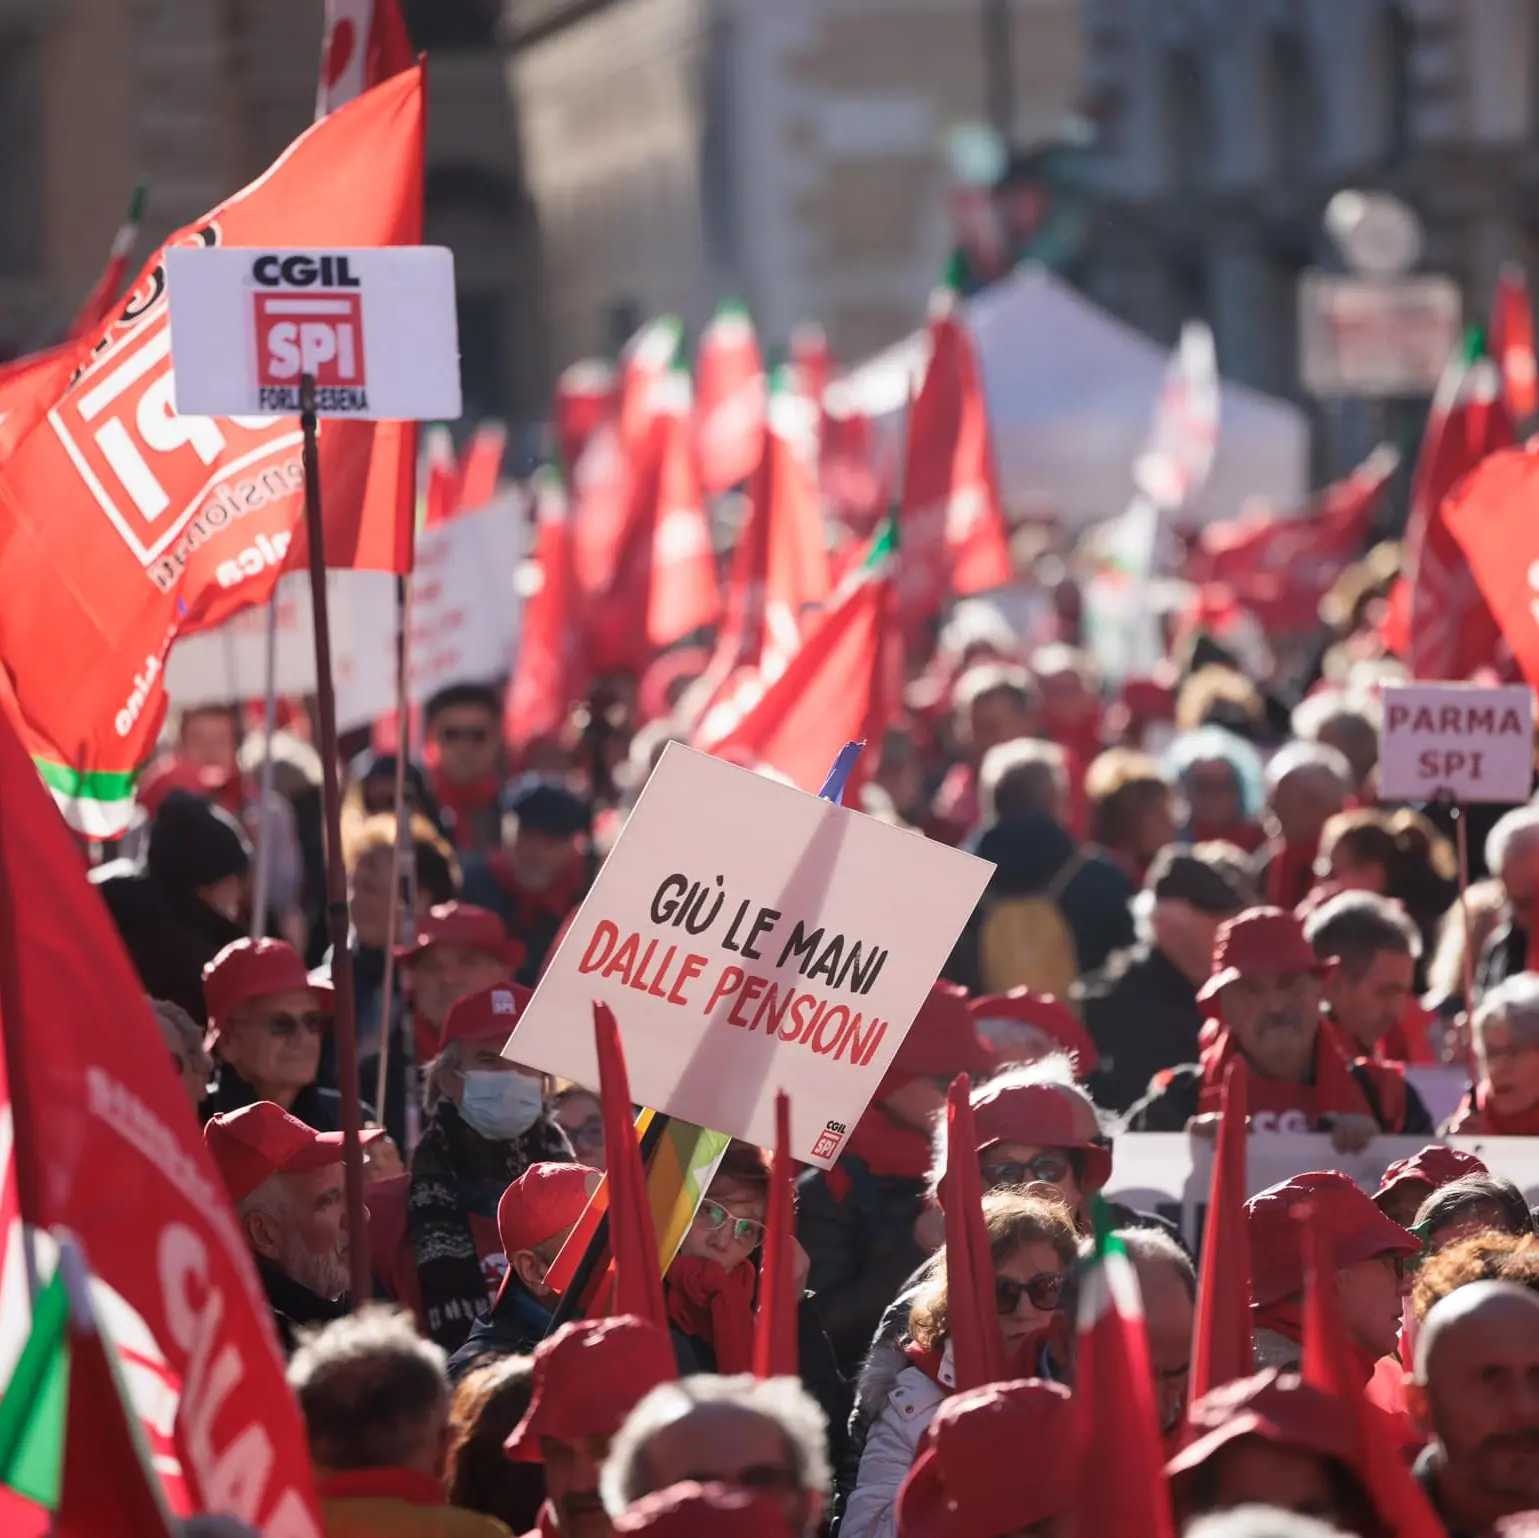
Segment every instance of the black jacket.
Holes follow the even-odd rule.
[[[553,1315],[510,1269],[500,1295],[490,1310],[475,1321],[464,1343],[450,1356],[447,1367],[451,1382],[456,1382],[469,1370],[487,1358],[531,1354],[547,1332]]]
[[[857,1372],[882,1315],[916,1267],[927,1257],[913,1238],[913,1227],[924,1205],[924,1183],[914,1178],[874,1176],[860,1158],[846,1154],[830,1172],[808,1170],[798,1179],[797,1236],[811,1261],[807,1285],[816,1297],[819,1314],[841,1369],[847,1374]]]
[[[257,1269],[272,1310],[279,1338],[286,1356],[291,1356],[298,1349],[300,1330],[325,1324],[348,1315],[350,1305],[346,1295],[334,1302],[321,1298],[301,1285],[264,1257],[254,1256]]]
[[[215,1069],[209,1095],[200,1108],[200,1118],[205,1123],[215,1115],[243,1108],[257,1102],[259,1097],[254,1089],[242,1079],[228,1063],[218,1063]],[[312,1084],[300,1090],[289,1110],[290,1114],[317,1132],[341,1131],[340,1093],[336,1090]],[[366,1105],[362,1109],[364,1122],[371,1120],[372,1108]]]
[[[982,984],[978,954],[979,931],[992,900],[1045,893],[1077,849],[1073,839],[1061,825],[1046,816],[1035,815],[998,821],[984,828],[963,847],[995,865],[996,869],[942,975],[977,992]],[[1081,865],[1068,880],[1056,903],[1073,937],[1080,971],[1085,974],[1101,966],[1115,949],[1133,944],[1135,937],[1129,903],[1136,889],[1126,873],[1105,854],[1092,847],[1081,850]]]
[[[1529,935],[1513,924],[1509,916],[1491,934],[1481,951],[1474,970],[1474,982],[1477,1002],[1491,989],[1507,979],[1528,969]]]
[[[1149,1092],[1152,1079],[1160,1071],[1194,1061],[1198,1055],[1198,1037],[1204,1019],[1193,984],[1160,949],[1142,943],[1114,953],[1101,968],[1081,979],[1072,996],[1101,1058],[1088,1086],[1097,1105],[1120,1114]]]

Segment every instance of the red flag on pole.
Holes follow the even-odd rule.
[[[1499,273],[1494,295],[1489,335],[1490,352],[1500,371],[1503,401],[1508,413],[1514,421],[1522,421],[1539,411],[1539,372],[1536,368],[1533,316],[1529,291],[1523,268],[1515,264],[1504,264]]]
[[[1221,1112],[1203,1240],[1188,1403],[1194,1401],[1220,1385],[1251,1374],[1254,1369],[1253,1330],[1250,1307],[1250,1246],[1244,1207],[1247,1195],[1248,1069],[1237,1059],[1226,1071],[1222,1093]]]
[[[758,1378],[798,1376],[798,1301],[794,1276],[795,1169],[790,1152],[790,1099],[782,1090],[776,1097],[776,1145],[773,1157],[754,1339],[753,1370]]]
[[[526,600],[519,651],[505,709],[504,740],[516,747],[559,730],[577,690],[574,576],[572,570],[572,541],[566,488],[555,466],[546,466],[534,477],[535,563],[540,585]]]
[[[556,383],[551,414],[555,443],[563,473],[572,476],[590,439],[603,421],[615,412],[617,405],[617,374],[612,364],[599,360],[584,360],[565,369]]]
[[[458,509],[460,493],[460,470],[452,435],[446,425],[435,424],[421,433],[422,455],[425,462],[422,525],[424,529],[436,528],[450,519]]]
[[[497,494],[506,447],[507,429],[501,422],[485,421],[476,427],[467,443],[460,461],[459,511],[473,511],[491,502]]]
[[[701,486],[708,495],[723,492],[749,477],[760,460],[765,427],[765,373],[752,321],[745,307],[733,301],[721,305],[703,332],[698,346],[696,424]]]
[[[411,67],[415,59],[412,47],[396,0],[327,0],[316,114],[319,120],[372,87]]]
[[[86,346],[91,361],[0,468],[0,692],[58,803],[77,831],[98,839],[119,835],[127,824],[134,777],[153,749],[165,711],[162,671],[173,640],[265,599],[283,571],[305,563],[300,433],[294,419],[215,419],[175,415],[163,266],[158,251],[121,312]],[[263,176],[171,241],[183,245],[377,246],[421,242],[423,73],[413,68],[312,127]],[[401,572],[410,568],[415,471],[406,424],[328,421],[319,435],[329,565]]]
[[[225,1190],[177,1078],[166,1072],[162,1037],[106,910],[87,881],[81,858],[9,722],[0,718],[0,1018],[8,1093],[1,1115],[22,1218],[35,1232],[68,1231],[100,1283],[117,1295],[110,1321],[116,1345],[134,1359],[131,1380],[167,1492],[185,1481],[189,1509],[229,1512],[271,1533],[319,1532],[304,1428],[284,1378],[271,1312]],[[8,1258],[5,1285],[25,1288],[23,1269]],[[26,1303],[6,1292],[5,1311]],[[6,1243],[19,1242],[20,1227],[12,1224]],[[162,1432],[174,1418],[174,1442]]]
[[[950,1085],[947,1098],[947,1159],[940,1186],[940,1202],[945,1215],[945,1256],[950,1332],[956,1391],[961,1392],[1004,1380],[1008,1375],[995,1292],[995,1272],[985,1224],[979,1166],[972,1152],[978,1146],[970,1102],[970,1078],[962,1073]]]
[[[83,347],[70,344],[61,344],[0,365],[0,466],[25,435],[46,413],[67,387],[71,376],[83,357]]]

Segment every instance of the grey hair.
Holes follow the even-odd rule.
[[[253,1212],[261,1213],[285,1228],[291,1223],[294,1215],[293,1199],[283,1171],[275,1171],[235,1204],[238,1217],[243,1218]]]
[[[1485,847],[1487,869],[1494,875],[1500,875],[1503,867],[1521,844],[1539,842],[1539,807],[1530,804],[1512,810],[1499,819],[1488,834]]]
[[[423,1069],[422,1093],[424,1113],[431,1116],[443,1099],[448,1098],[441,1079],[445,1073],[459,1070],[463,1060],[460,1043],[453,1040],[442,1047],[440,1051]]]
[[[1222,1512],[1201,1517],[1186,1528],[1184,1538],[1341,1538],[1341,1530],[1316,1518],[1268,1506],[1244,1505]]]
[[[204,1046],[205,1032],[185,1009],[173,1001],[151,997],[149,1001],[169,1052],[184,1057],[190,1066],[199,1066],[205,1078],[212,1072],[212,1061]]]
[[[1339,959],[1348,976],[1357,981],[1365,974],[1377,955],[1385,951],[1419,960],[1424,949],[1420,932],[1398,903],[1371,892],[1350,891],[1341,893],[1321,905],[1304,923],[1305,938],[1318,957]]]
[[[1284,779],[1298,772],[1313,770],[1330,773],[1346,793],[1356,786],[1356,778],[1348,760],[1339,750],[1319,742],[1295,740],[1282,747],[1266,764],[1265,783],[1269,795],[1273,794]]]
[[[1006,782],[1010,782],[1009,802],[1019,802],[1025,811],[1046,812],[1054,800],[1062,802],[1068,794],[1068,774],[1064,752],[1057,744],[1033,738],[1016,738],[997,745],[984,754],[978,774],[978,790],[981,819],[987,822],[1000,817],[999,792]]]
[[[614,1518],[655,1488],[645,1454],[651,1437],[705,1405],[728,1404],[775,1422],[780,1429],[800,1488],[826,1497],[831,1489],[832,1475],[827,1452],[827,1421],[823,1411],[795,1378],[783,1377],[760,1380],[746,1374],[726,1377],[700,1374],[655,1387],[636,1405],[613,1442],[599,1483],[605,1507]]]
[[[372,1304],[302,1335],[300,1347],[289,1364],[287,1378],[303,1412],[315,1463],[339,1471],[403,1466],[420,1457],[426,1439],[436,1436],[450,1397],[444,1350],[418,1335],[407,1311]]]
[[[1539,1045],[1539,975],[1528,973],[1513,974],[1486,992],[1473,1016],[1472,1029],[1475,1046],[1483,1067],[1485,1055],[1485,1031],[1492,1022],[1508,1024],[1516,1036],[1533,1045]]]
[[[1154,1226],[1129,1226],[1116,1229],[1112,1235],[1123,1247],[1135,1268],[1164,1262],[1177,1272],[1189,1296],[1195,1302],[1198,1285],[1197,1272],[1191,1256],[1168,1230]],[[1072,1320],[1077,1316],[1080,1283],[1095,1259],[1095,1239],[1087,1237],[1081,1241],[1076,1259],[1065,1275],[1057,1310]]]

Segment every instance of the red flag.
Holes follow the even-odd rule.
[[[773,1156],[754,1343],[753,1370],[757,1378],[799,1376],[798,1332],[798,1300],[794,1276],[795,1169],[790,1152],[790,1099],[782,1090],[776,1097],[776,1145]]]
[[[318,120],[387,79],[410,68],[414,61],[412,46],[396,0],[327,0],[316,114]]]
[[[950,1085],[947,1098],[947,1148],[950,1152],[941,1180],[940,1200],[945,1216],[945,1261],[956,1391],[962,1392],[1007,1379],[1006,1358],[995,1294],[995,1272],[985,1224],[979,1166],[972,1152],[978,1146],[970,1103],[970,1078],[962,1073]]]
[[[435,528],[449,520],[459,508],[460,494],[460,470],[452,435],[446,426],[436,423],[421,434],[422,454],[425,464],[423,475],[424,491],[423,529]]]
[[[487,421],[479,424],[470,437],[460,462],[460,482],[459,511],[472,511],[490,503],[497,494],[506,447],[507,431],[503,423]]]
[[[76,341],[95,331],[107,321],[129,271],[129,264],[139,232],[147,185],[141,180],[134,188],[127,217],[116,233],[111,246],[107,265],[70,326],[67,336],[69,340]]]
[[[894,550],[894,533],[890,524],[880,532],[866,560],[810,630],[782,673],[726,735],[712,743],[709,750],[721,757],[744,763],[811,791],[822,785],[828,766],[846,741],[880,743],[900,697],[901,649],[896,631],[891,572]],[[863,754],[851,775],[845,803],[856,805],[875,753]]]
[[[1490,360],[1473,352],[1478,343],[1472,339],[1462,356],[1448,365],[1432,403],[1412,484],[1403,563],[1409,595],[1407,631],[1401,655],[1416,679],[1466,679],[1475,668],[1492,663],[1499,630],[1446,523],[1444,501],[1456,485],[1491,453],[1514,444],[1513,422],[1501,400],[1497,371]]]
[[[89,347],[91,361],[0,468],[0,676],[29,750],[74,828],[92,837],[116,837],[127,824],[134,775],[150,755],[166,709],[161,670],[176,635],[216,624],[239,609],[265,600],[283,570],[305,563],[299,424],[292,419],[214,419],[173,414],[170,337],[159,251],[121,310]],[[413,68],[309,129],[263,177],[171,240],[182,245],[378,246],[421,241],[423,72]],[[320,431],[328,565],[403,572],[410,566],[415,477],[414,437],[408,424],[327,421]]]
[[[157,1470],[168,1488],[185,1480],[192,1510],[227,1511],[273,1534],[319,1532],[304,1427],[285,1383],[271,1313],[222,1181],[205,1149],[200,1128],[175,1076],[167,1073],[161,1034],[106,910],[86,879],[80,856],[9,723],[0,718],[0,1021],[11,1078],[6,1106],[22,1217],[37,1231],[68,1230],[100,1283],[117,1295],[110,1317],[116,1344],[133,1356],[132,1386],[151,1430],[175,1416],[175,1441],[155,1446]]]
[[[1330,1236],[1322,1224],[1311,1221],[1311,1209],[1306,1202],[1293,1213],[1304,1226],[1305,1286],[1302,1373],[1305,1382],[1352,1405],[1358,1428],[1358,1457],[1356,1471],[1385,1529],[1400,1538],[1445,1538],[1445,1529],[1388,1436],[1383,1414],[1370,1404],[1351,1370],[1361,1354],[1352,1347],[1341,1315]]]
[[[1249,1241],[1244,1206],[1246,1198],[1248,1070],[1237,1060],[1225,1072],[1221,1113],[1203,1241],[1188,1402],[1226,1383],[1254,1372]]]
[[[669,1329],[655,1227],[646,1186],[646,1176],[633,1123],[632,1103],[625,1061],[614,1014],[607,1004],[593,1003],[607,1158],[607,1182],[609,1191],[610,1245],[613,1256],[614,1284],[608,1310],[613,1314],[635,1314],[665,1330]]]
[[[82,348],[69,344],[62,344],[15,359],[0,366],[0,466],[30,428],[45,416],[52,404],[65,390],[82,354]]]
[[[825,407],[821,420],[820,465],[820,487],[822,495],[839,520],[863,537],[869,535],[880,521],[891,500],[892,465],[883,459],[874,426],[869,417],[858,409],[835,413]]]
[[[810,399],[821,415],[824,404],[824,395],[832,373],[832,354],[823,328],[815,323],[805,323],[796,327],[792,334],[788,349],[789,363],[796,376],[798,388]]]
[[[735,301],[721,305],[701,335],[697,356],[697,402],[696,417],[701,485],[707,494],[721,493],[746,479],[760,461],[765,427],[765,374],[753,325],[746,308]]]
[[[558,732],[577,693],[572,543],[566,490],[557,469],[548,465],[534,478],[534,513],[536,521],[534,560],[540,587],[526,600],[519,651],[505,709],[504,740],[517,748],[528,744],[532,739]]]
[[[584,360],[565,369],[557,381],[552,406],[552,420],[556,446],[564,474],[573,474],[588,442],[603,421],[615,411],[617,403],[617,377],[613,365],[600,360]]]
[[[1007,534],[997,489],[986,404],[973,345],[954,293],[943,289],[932,309],[929,327],[930,353],[922,384],[910,412],[902,506],[898,589],[900,614],[906,627],[932,618],[949,595],[964,595],[1007,584],[1012,576]]]
[[[1503,401],[1509,416],[1515,421],[1522,421],[1539,411],[1539,371],[1536,367],[1533,313],[1524,269],[1516,264],[1504,264],[1499,273],[1495,291],[1489,333],[1489,349],[1500,371]]]

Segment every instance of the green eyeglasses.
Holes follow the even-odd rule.
[[[766,1231],[765,1224],[757,1220],[738,1216],[719,1203],[706,1198],[700,1205],[698,1218],[709,1231],[718,1232],[730,1221],[732,1225],[732,1236],[735,1241],[751,1248],[757,1248],[763,1241]]]

